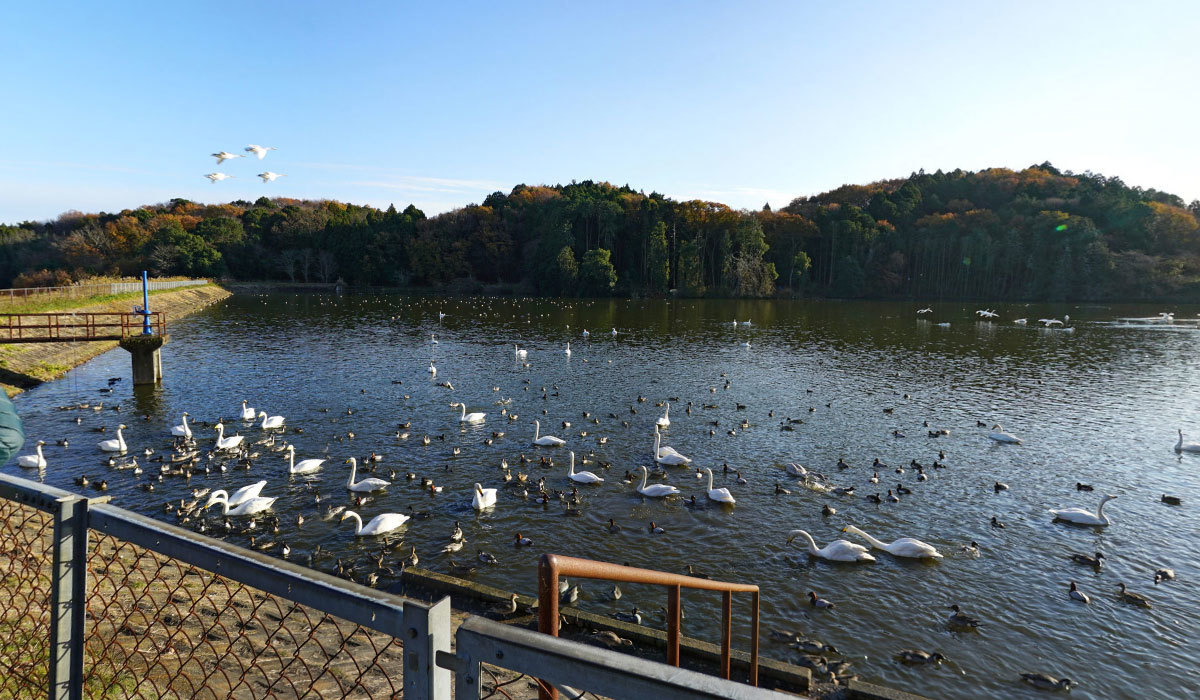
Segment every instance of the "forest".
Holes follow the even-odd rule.
[[[278,198],[207,205],[181,199],[114,213],[66,212],[53,221],[0,225],[0,282],[10,287],[64,285],[96,275],[183,275],[296,282],[344,282],[352,286],[420,288],[456,293],[586,296],[788,296],[1016,300],[1200,300],[1200,203],[1093,173],[1074,174],[1045,163],[1018,171],[1000,168],[916,174],[797,198],[781,209],[737,210],[716,202],[682,201],[604,182],[585,181],[553,186],[521,185],[452,211],[429,217],[415,207],[381,209],[333,201]]]

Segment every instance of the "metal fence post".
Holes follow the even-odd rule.
[[[444,596],[440,601],[429,606],[420,603],[405,601],[403,609],[403,640],[405,661],[403,674],[404,698],[414,700],[449,700],[451,695],[451,675],[449,670],[436,666],[436,658],[439,651],[449,652],[451,645],[451,599]]]
[[[86,597],[87,521],[88,499],[75,496],[66,496],[58,499],[53,515],[53,550],[51,592],[51,615],[49,674],[49,700],[79,700],[82,696],[84,617]]]

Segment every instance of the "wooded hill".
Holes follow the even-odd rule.
[[[1003,169],[925,173],[863,185],[847,185],[819,195],[797,198],[781,210],[739,211],[711,201],[675,201],[657,193],[590,181],[553,186],[517,186],[508,194],[497,192],[478,203],[429,218],[411,205],[401,211],[322,200],[266,199],[207,205],[180,199],[116,213],[67,212],[52,222],[0,225],[0,280],[9,286],[52,285],[97,274],[134,275],[147,268],[157,274],[224,276],[246,280],[332,281],[340,277],[352,285],[433,287],[458,292],[489,291],[559,295],[690,295],[762,297],[785,293],[821,296],[899,298],[979,298],[993,300],[1200,300],[1200,203],[1095,174],[1061,172],[1048,163],[1018,171]]]

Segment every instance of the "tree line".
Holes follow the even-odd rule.
[[[426,287],[448,291],[556,295],[661,295],[767,297],[779,294],[879,298],[982,298],[1000,300],[1200,300],[1200,203],[1095,174],[1062,172],[1047,163],[1018,171],[1003,169],[925,173],[863,185],[847,185],[815,196],[798,198],[778,210],[743,211],[705,200],[680,201],[603,182],[586,181],[554,186],[522,186],[489,195],[484,201],[430,217],[415,207],[381,209],[326,200],[263,199],[207,205],[180,199],[114,213],[67,212],[53,221],[0,225],[0,276],[10,287],[61,282],[97,275],[134,275],[147,268],[157,274],[303,282],[343,281],[358,286]]]

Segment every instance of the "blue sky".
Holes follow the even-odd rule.
[[[1016,2],[709,3],[705,2],[553,3],[243,2],[10,3],[0,28],[0,222],[49,219],[68,209],[113,211],[179,196],[209,202],[277,195],[403,206],[411,202],[434,214],[515,186],[601,179],[679,198],[705,198],[752,209],[839,186],[942,168],[1019,167],[1048,160],[1063,168],[1117,175],[1127,182],[1200,199],[1196,128],[1200,121],[1200,3]],[[262,163],[243,158],[218,167],[208,153],[241,150],[250,142],[278,147]],[[288,176],[266,185],[253,175],[266,168]],[[201,176],[215,170],[237,177],[214,185]]]

